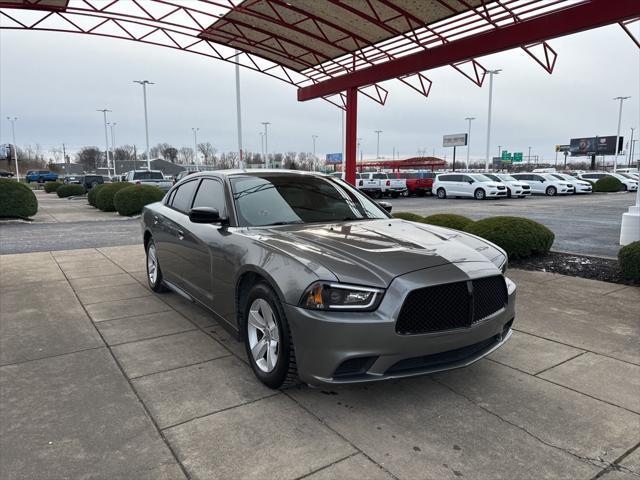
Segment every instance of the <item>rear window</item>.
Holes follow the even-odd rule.
[[[374,179],[388,179],[388,178],[387,174],[383,173],[376,173],[372,175],[373,180]]]
[[[141,172],[134,172],[133,179],[136,180],[163,180],[164,178],[162,173],[160,172],[148,171],[143,171]]]

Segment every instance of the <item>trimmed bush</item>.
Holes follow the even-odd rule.
[[[151,185],[132,185],[118,191],[115,195],[113,200],[114,206],[120,215],[127,216],[134,215],[140,213],[145,205],[160,201],[164,197],[165,192],[159,188]]]
[[[619,265],[624,277],[633,281],[640,282],[640,241],[635,241],[621,248],[618,253],[618,259]]]
[[[90,189],[87,195],[88,203],[92,206],[96,207],[96,199],[97,195],[101,188],[108,184],[98,184]]]
[[[393,214],[393,217],[409,221],[424,223],[424,217],[410,212],[399,212]]]
[[[38,205],[37,198],[31,189],[25,185],[14,180],[4,179],[0,179],[0,218],[27,218],[37,214]]]
[[[56,192],[59,198],[65,198],[73,196],[82,195],[86,193],[84,186],[76,184],[66,184],[68,185],[63,185],[57,188]]]
[[[443,227],[448,228],[465,231],[474,221],[464,216],[455,214],[434,214],[424,218],[425,223]]]
[[[59,187],[63,185],[65,185],[61,182],[57,181],[54,181],[50,182],[46,182],[44,185],[44,189],[46,193],[51,193],[56,192]]]
[[[605,176],[595,182],[593,189],[596,192],[617,192],[622,190],[623,186],[622,182],[618,178],[610,176]]]
[[[530,256],[547,254],[552,246],[555,237],[552,231],[543,225],[529,219],[518,217],[499,216],[484,219],[474,222],[468,226],[467,231],[490,241],[496,244],[505,250],[510,258],[525,258]]]
[[[115,207],[113,202],[115,195],[118,191],[128,187],[133,184],[126,182],[115,182],[108,184],[103,184],[99,191],[96,195],[95,200],[96,207],[101,210],[106,212],[115,211]]]

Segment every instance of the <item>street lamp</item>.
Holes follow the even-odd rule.
[[[617,168],[617,164],[619,149],[618,147],[619,141],[621,124],[623,103],[624,100],[631,98],[630,96],[621,96],[613,98],[615,100],[619,100],[619,113],[617,131],[615,144],[614,149],[615,147],[614,166],[614,173]]]
[[[107,175],[111,176],[110,175],[110,167],[109,148],[107,128],[107,112],[111,112],[111,110],[105,109],[98,109],[96,110],[103,113],[104,121],[104,126],[105,142],[106,148],[105,153],[106,151],[107,171]]]
[[[265,166],[269,167],[268,152],[268,130],[267,128],[269,124],[270,126],[270,122],[261,122],[264,127],[264,144],[265,158],[267,165]]]
[[[312,135],[313,147],[313,169],[315,172],[316,168],[316,140],[318,137],[318,135]]]
[[[266,168],[266,162],[264,158],[264,132],[258,132],[261,138],[261,157],[263,161],[263,165],[265,165],[261,168]]]
[[[466,168],[467,172],[469,169],[470,158],[471,132],[471,122],[476,119],[474,118],[476,117],[467,117],[464,119],[468,121],[467,147]]]
[[[529,146],[528,149],[528,162],[530,165],[531,161],[531,148],[533,147]]]
[[[358,138],[357,139],[357,149],[360,153],[360,160],[362,163],[362,151],[360,147],[361,145],[362,138],[360,137]]]
[[[377,143],[376,158],[379,159],[380,157],[379,153],[380,141],[380,134],[383,132],[380,130],[376,130],[375,132],[377,135]]]
[[[150,170],[150,157],[148,125],[147,99],[146,90],[146,85],[153,85],[154,83],[147,80],[140,81],[134,81],[134,83],[142,84],[143,90],[144,111],[145,125],[146,151],[147,170]]]
[[[493,82],[493,76],[498,74],[503,70],[499,69],[494,70],[486,70],[489,75],[489,91],[488,112],[487,129],[486,152],[485,167],[485,171],[489,170],[490,143],[491,129],[492,100]]]
[[[111,137],[111,148],[113,167],[113,171],[114,177],[116,174],[116,170],[115,141],[115,126],[118,124],[115,122],[111,122],[110,124],[109,122]]]
[[[629,157],[628,166],[630,169],[633,157],[633,147],[636,140],[634,140],[634,132],[635,128],[631,126],[631,135],[629,143]]]
[[[200,129],[196,127],[192,127],[192,129],[194,136],[194,164],[197,165],[198,163],[197,144],[198,146],[197,139],[197,133],[199,130]]]
[[[16,179],[19,183],[20,178],[19,174],[19,170],[17,156],[17,148],[15,136],[15,123],[18,119],[18,117],[11,117],[7,116],[6,118],[11,122],[12,128],[13,151],[14,157],[16,175]]]

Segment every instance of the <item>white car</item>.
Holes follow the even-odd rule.
[[[592,185],[589,181],[582,180],[567,174],[558,173],[554,173],[550,174],[560,180],[565,181],[573,185],[575,194],[582,193],[592,193],[593,189]]]
[[[555,196],[559,194],[571,194],[575,192],[572,184],[558,179],[548,173],[515,173],[511,175],[517,180],[528,184],[531,188],[532,194],[541,194],[549,196]]]
[[[433,189],[440,200],[448,197],[471,197],[480,200],[487,198],[503,198],[507,196],[507,188],[504,184],[495,181],[484,175],[478,174],[441,174],[437,175],[433,185]]]
[[[379,182],[379,187],[382,196],[391,196],[392,198],[396,198],[407,193],[406,179],[391,178],[387,173],[381,172],[366,172],[360,174],[360,179],[367,180],[374,180]]]
[[[623,190],[628,191],[638,191],[638,181],[626,177],[619,173],[605,172],[590,172],[588,173],[579,174],[578,178],[582,180],[586,180],[594,183],[598,180],[607,176],[611,176],[617,178],[621,182],[623,186]]]
[[[504,183],[507,187],[507,197],[509,198],[516,197],[520,198],[524,198],[531,195],[531,187],[527,184],[523,182],[517,180],[510,175],[506,174],[484,174],[488,177],[497,182]]]
[[[381,178],[373,178],[374,173],[355,173],[355,184],[356,188],[367,195],[372,198],[382,198],[383,195],[381,187]],[[335,172],[330,175],[346,181],[345,172]],[[377,173],[374,175],[383,175]]]

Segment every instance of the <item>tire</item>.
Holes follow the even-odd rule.
[[[246,303],[243,309],[243,322],[244,342],[248,360],[255,375],[261,382],[270,388],[277,389],[286,388],[299,383],[297,372],[295,353],[291,332],[279,299],[271,287],[263,282],[259,282],[251,288],[248,294]]]
[[[507,189],[507,198],[512,198],[512,193],[510,189],[508,187]]]
[[[447,198],[446,192],[444,188],[439,188],[437,191],[437,198],[439,199],[443,199]]]
[[[486,198],[486,194],[484,190],[481,188],[479,188],[475,190],[474,194],[474,198],[477,200],[483,200]]]
[[[547,187],[547,188],[545,192],[547,196],[556,196],[557,194],[557,190],[555,187],[551,186]]]
[[[159,264],[156,247],[153,239],[150,239],[146,247],[146,269],[149,288],[156,293],[161,293],[169,290],[162,283],[163,276]],[[151,270],[151,266],[155,267],[153,271]]]
[[[392,198],[396,199],[398,198],[400,194],[397,192],[392,192],[391,195]]]
[[[383,198],[384,195],[383,195],[382,191],[378,191],[374,193],[374,198],[379,199]]]
[[[628,186],[625,184],[623,184],[623,188],[622,190],[626,192],[628,191]]]
[[[423,190],[418,190],[417,192],[417,196],[420,197],[424,197],[426,194],[427,193]]]

